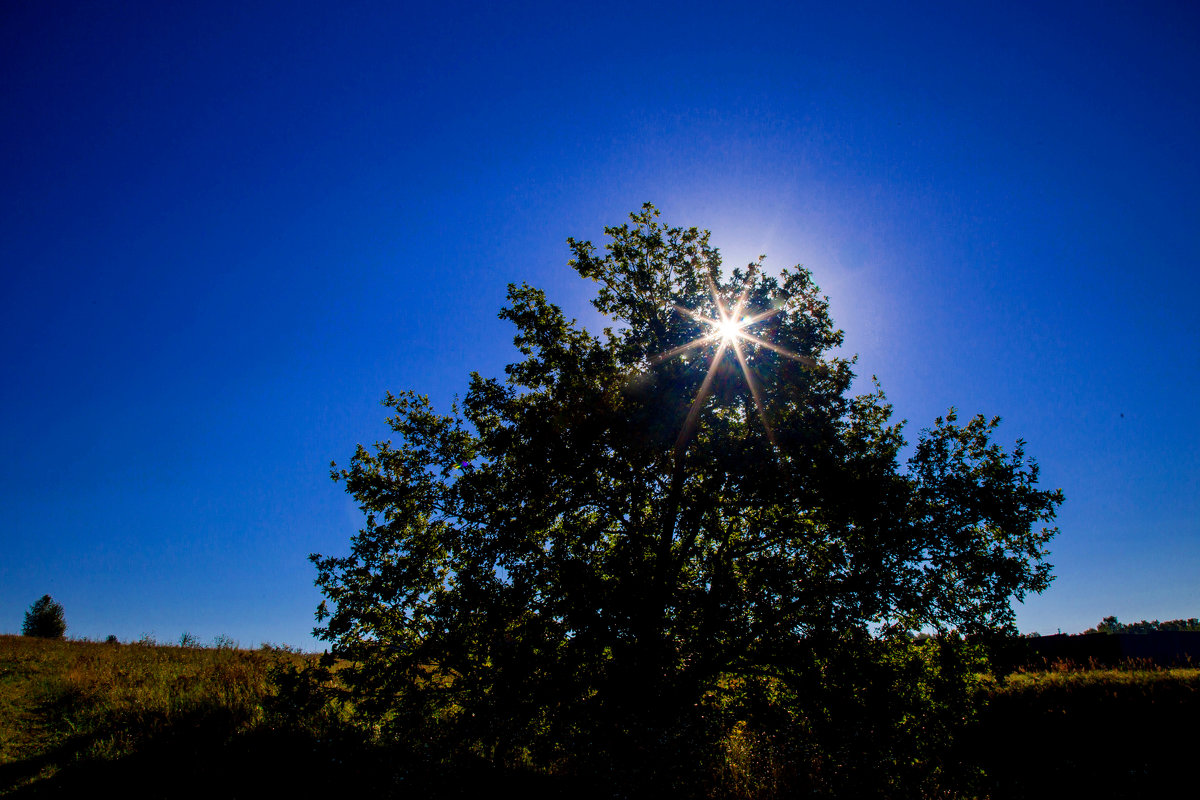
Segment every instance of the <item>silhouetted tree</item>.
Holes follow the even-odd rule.
[[[47,593],[33,603],[25,615],[22,630],[23,635],[45,638],[63,638],[67,627],[64,616],[64,610],[61,604],[54,601]]]
[[[316,633],[352,665],[341,673],[359,712],[402,738],[467,748],[496,761],[548,765],[591,757],[600,769],[637,771],[638,780],[707,760],[738,725],[792,733],[770,740],[781,763],[808,758],[810,781],[881,786],[914,752],[878,758],[878,747],[906,748],[924,726],[912,709],[940,708],[961,719],[964,681],[977,666],[959,636],[913,642],[916,630],[975,632],[1013,626],[1012,600],[1044,589],[1051,580],[1045,547],[1061,492],[1037,489],[1038,469],[1019,440],[1010,452],[990,440],[999,420],[977,416],[961,424],[953,410],[922,432],[905,467],[899,463],[905,440],[881,389],[851,396],[852,361],[828,354],[843,341],[809,272],[797,266],[771,278],[754,263],[725,280],[706,231],[661,226],[649,204],[626,225],[605,229],[611,239],[602,255],[590,242],[568,239],[576,272],[600,285],[594,306],[616,324],[595,335],[571,321],[536,288],[513,285],[500,316],[514,323],[523,360],[507,367],[504,381],[473,375],[466,397],[443,416],[412,391],[386,398],[394,440],[358,448],[346,470],[333,469],[367,516],[346,557],[312,555],[324,595]],[[870,752],[874,762],[859,766],[852,760]]]

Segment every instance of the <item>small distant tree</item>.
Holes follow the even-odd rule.
[[[1095,628],[1085,631],[1085,633],[1091,633],[1112,634],[1121,633],[1125,631],[1126,626],[1119,622],[1117,616],[1106,616]]]
[[[60,639],[64,637],[67,626],[62,605],[53,600],[50,595],[46,594],[36,601],[32,605],[25,615],[22,631],[23,635],[44,638]]]
[[[224,634],[220,634],[214,638],[213,646],[219,650],[233,650],[238,648],[238,643],[229,636]]]

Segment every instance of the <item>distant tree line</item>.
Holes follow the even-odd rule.
[[[1157,620],[1149,621],[1143,620],[1133,623],[1122,623],[1114,616],[1107,616],[1094,628],[1086,630],[1083,634],[1140,634],[1158,632],[1191,632],[1200,631],[1200,619],[1194,618],[1170,620],[1162,622]]]
[[[1112,666],[1131,660],[1165,666],[1188,664],[1200,661],[1200,619],[1192,618],[1163,621],[1143,621],[1125,625],[1113,616],[1104,618],[1097,626],[1078,634],[1063,634],[1044,636],[1028,636],[1011,639],[999,637],[989,642],[993,668],[1001,673],[1018,668],[1062,662]]]

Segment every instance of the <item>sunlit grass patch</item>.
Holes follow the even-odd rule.
[[[490,752],[428,752],[394,742],[396,732],[380,722],[365,724],[339,692],[338,674],[347,663],[319,667],[314,658],[290,652],[65,642],[0,636],[0,794],[72,796],[81,788],[106,782],[139,782],[147,790],[126,796],[153,796],[164,781],[215,797],[229,785],[310,796],[319,788],[342,788],[356,795],[385,796],[418,785],[427,797],[460,785],[541,787],[550,793],[570,786],[574,797],[590,785],[568,749],[554,762],[522,748],[511,751],[503,764],[489,762]],[[978,713],[948,757],[938,749],[914,752],[930,788],[958,785],[955,760],[979,766],[976,796],[993,798],[1045,796],[1048,787],[1067,795],[1110,787],[1166,786],[1172,764],[1184,763],[1198,744],[1192,721],[1200,710],[1200,668],[1167,669],[1137,662],[1106,670],[1065,663],[997,678],[981,675],[974,685]],[[677,792],[698,797],[755,800],[808,793],[819,796],[837,770],[864,768],[853,750],[832,750],[820,736],[851,707],[831,706],[823,727],[807,717],[779,679],[732,677],[721,680],[679,724],[680,757],[698,759]],[[840,703],[866,703],[884,721],[880,695],[842,697]],[[1087,771],[1102,752],[1119,753],[1101,773]],[[919,730],[931,720],[904,716],[898,730]],[[908,673],[896,673],[895,678],[921,688]],[[899,761],[882,766],[886,770],[908,769]]]
[[[0,792],[49,778],[72,766],[115,761],[132,755],[163,737],[204,731],[211,737],[229,737],[252,728],[263,719],[263,700],[273,692],[270,670],[281,658],[298,659],[296,655],[283,656],[224,647],[217,649],[47,640],[13,636],[0,637]]]
[[[1147,662],[1128,662],[1112,669],[1059,661],[1045,669],[1021,671],[984,686],[981,701],[983,711],[959,755],[982,765],[991,798],[1050,796],[1142,797],[1168,796],[1188,780],[1183,766],[1192,762],[1200,739],[1195,720],[1200,713],[1200,669],[1157,667]]]

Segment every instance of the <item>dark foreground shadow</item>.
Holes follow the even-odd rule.
[[[1097,680],[1042,687],[1033,685],[995,697],[961,743],[958,756],[982,767],[987,775],[986,796],[992,800],[1033,800],[1074,797],[1138,800],[1200,796],[1200,783],[1194,768],[1196,753],[1200,751],[1200,682],[1193,680],[1144,680],[1138,681]]]
[[[222,726],[201,724],[182,725],[160,736],[131,755],[113,760],[84,759],[95,737],[75,736],[36,758],[0,765],[0,794],[13,799],[104,796],[142,800],[152,798],[238,798],[289,797],[452,798],[509,795],[525,799],[566,797],[578,800],[613,796],[584,781],[495,769],[476,763],[436,769],[416,768],[405,755],[349,741],[325,740],[300,731],[260,730],[231,737]],[[36,779],[47,767],[59,768],[51,777]]]

